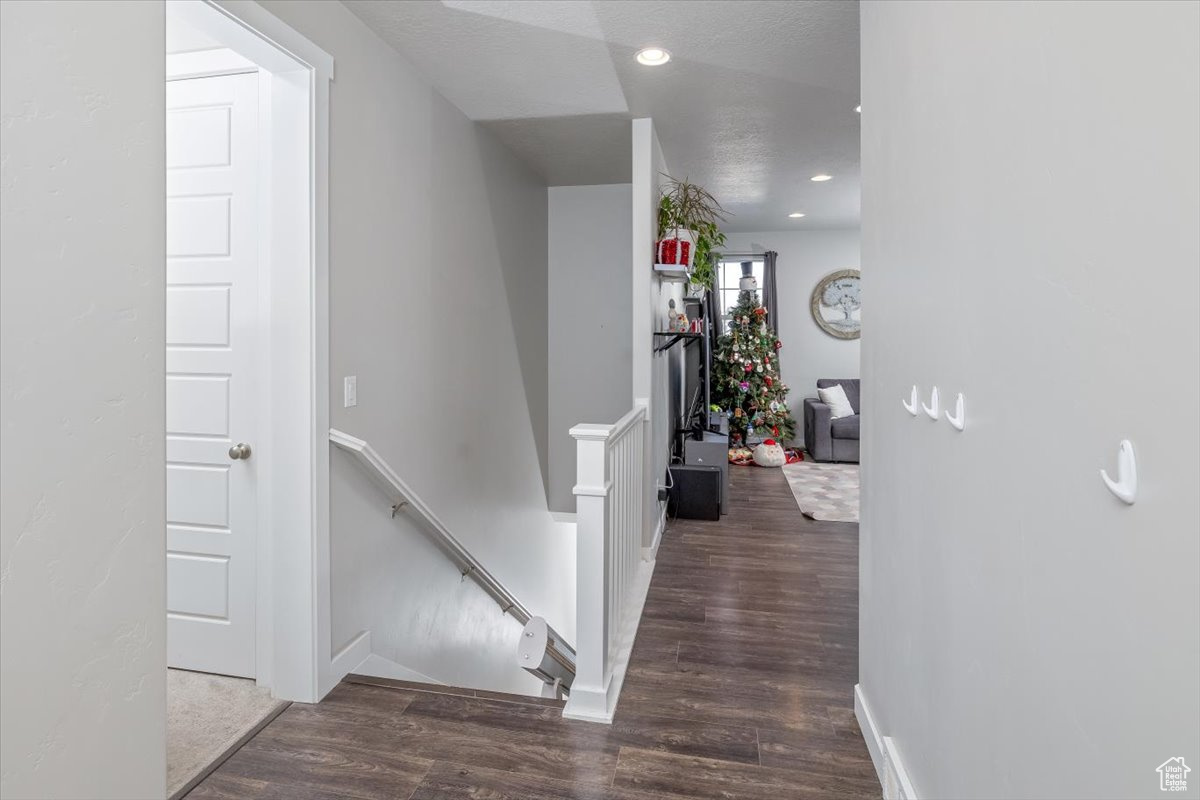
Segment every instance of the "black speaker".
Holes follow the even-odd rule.
[[[672,484],[668,498],[668,516],[684,519],[720,520],[722,472],[719,467],[685,465],[673,465],[669,468]]]

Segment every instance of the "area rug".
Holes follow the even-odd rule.
[[[289,704],[272,698],[269,691],[260,688],[251,680],[168,668],[167,698],[167,797],[181,797]]]
[[[859,467],[855,464],[819,463],[810,460],[786,465],[782,469],[802,514],[814,520],[846,522],[859,522]]]

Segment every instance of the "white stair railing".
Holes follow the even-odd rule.
[[[456,564],[464,579],[470,577],[495,600],[503,612],[512,616],[523,625],[527,625],[534,615],[454,537],[447,527],[366,441],[332,428],[329,434],[331,443],[350,454],[382,490],[391,498],[391,514],[394,518],[400,511],[416,520],[421,528]],[[559,654],[562,663],[574,664],[575,652],[557,632],[547,626],[550,645]]]
[[[640,401],[615,424],[579,424],[569,431],[577,443],[577,483],[574,489],[577,507],[577,607],[576,676],[564,714],[573,718],[611,722],[649,579],[649,569],[641,560],[643,540],[644,461],[648,405]]]

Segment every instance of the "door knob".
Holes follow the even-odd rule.
[[[251,454],[251,449],[249,445],[245,443],[238,443],[229,449],[228,453],[231,460],[248,459]]]

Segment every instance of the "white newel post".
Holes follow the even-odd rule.
[[[607,722],[612,721],[608,695],[611,681],[611,670],[608,662],[609,622],[607,618],[610,565],[607,558],[608,496],[612,488],[606,463],[608,440],[613,425],[580,424],[569,431],[577,443],[577,482],[574,490],[577,506],[577,614],[576,674],[564,712],[567,717]]]

